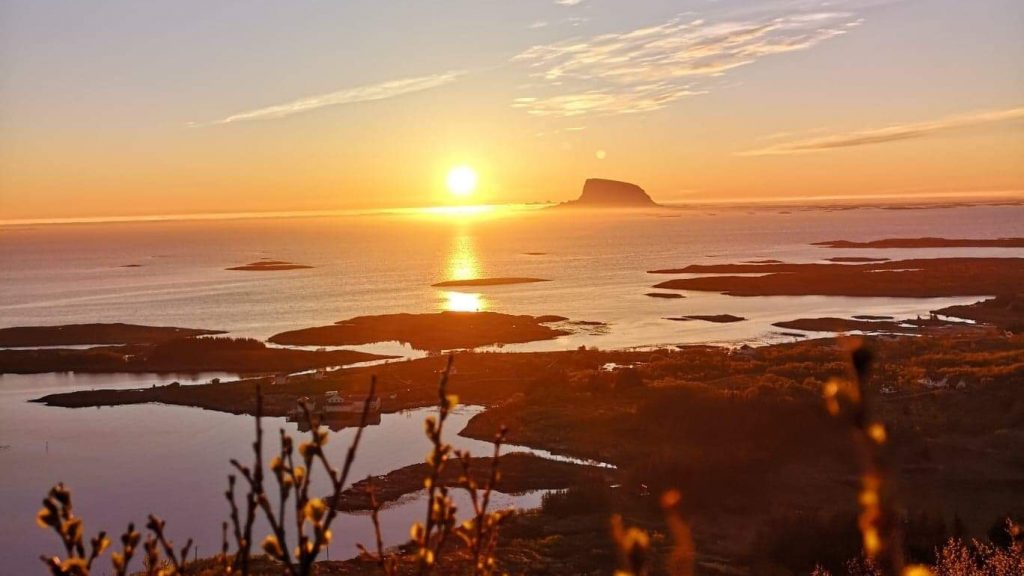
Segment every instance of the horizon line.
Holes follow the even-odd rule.
[[[486,207],[520,208],[524,210],[556,205],[561,202],[544,201],[538,202],[500,203],[473,205],[445,205],[375,208],[351,208],[271,211],[213,212],[103,216],[40,218],[14,218],[0,219],[0,227],[94,224],[234,220],[307,218],[341,216],[361,216],[395,214],[434,214],[443,213],[450,210],[454,213]],[[942,204],[957,199],[993,202],[1012,200],[1024,201],[1024,190],[997,190],[989,191],[957,192],[890,193],[861,195],[837,195],[774,197],[750,197],[725,199],[675,200],[660,202],[661,206],[672,208],[697,207],[710,205],[785,204],[824,204],[830,202],[848,202],[854,205],[861,203],[868,204],[882,200],[892,200],[886,204],[896,205],[904,203]]]

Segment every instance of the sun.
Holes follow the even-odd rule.
[[[478,177],[476,172],[473,168],[464,165],[452,168],[447,175],[447,187],[452,194],[459,197],[469,197],[477,188]]]

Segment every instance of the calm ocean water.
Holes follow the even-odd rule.
[[[824,240],[932,236],[986,238],[1024,235],[1024,206],[981,206],[912,210],[861,209],[827,210],[717,208],[671,212],[667,218],[644,215],[606,216],[528,212],[448,215],[406,213],[334,217],[0,227],[0,326],[117,322],[225,329],[233,335],[265,338],[280,331],[318,325],[364,314],[483,309],[509,313],[554,314],[609,323],[607,330],[507,348],[521,350],[572,348],[584,344],[609,348],[695,342],[758,343],[788,340],[770,323],[802,317],[872,313],[911,316],[951,303],[972,302],[977,298],[909,299],[814,297],[739,298],[695,292],[675,301],[643,296],[664,277],[646,274],[647,269],[770,258],[793,262],[814,262],[833,256],[935,257],[948,255],[1024,256],[1024,249],[832,250],[809,245]],[[177,375],[68,375],[0,376],[0,575],[40,573],[37,554],[56,550],[54,538],[34,526],[34,514],[49,485],[62,480],[74,488],[77,510],[86,517],[88,532],[101,528],[117,534],[131,518],[142,524],[146,511],[165,515],[175,538],[197,537],[202,555],[219,547],[219,523],[228,510],[221,494],[230,457],[246,457],[253,427],[249,418],[178,407],[142,406],[76,410],[46,407],[26,402],[45,393],[86,388],[143,386],[188,378]],[[355,479],[420,461],[429,447],[421,440],[423,410],[390,416],[370,431]],[[431,288],[436,281],[491,276],[537,276],[552,282],[460,292]],[[352,540],[368,540],[369,518],[355,515],[336,530],[335,557],[350,555]],[[315,266],[307,270],[261,273],[223,270],[262,258],[280,259]],[[389,511],[390,541],[402,540],[417,502],[407,502]],[[668,315],[731,313],[749,319],[735,324],[666,321]],[[520,506],[536,505],[539,494],[504,500]],[[342,450],[349,431],[332,439],[331,450]],[[479,453],[483,445],[463,438],[458,443]],[[459,430],[472,411],[458,415],[451,430]],[[288,424],[274,420],[268,429]]]
[[[967,208],[900,210],[717,210],[669,212],[672,217],[633,215],[554,214],[550,211],[451,215],[397,214],[308,218],[74,225],[0,228],[0,326],[37,325],[89,322],[126,322],[229,330],[233,335],[265,338],[280,331],[325,324],[357,315],[451,309],[483,309],[509,313],[556,314],[576,319],[609,322],[607,333],[578,335],[526,347],[533,349],[565,348],[584,344],[611,347],[705,341],[761,341],[779,338],[770,323],[810,315],[843,315],[873,311],[912,315],[956,299],[926,300],[797,297],[739,298],[691,292],[686,299],[666,300],[644,297],[652,285],[667,278],[646,274],[649,269],[768,258],[807,263],[838,255],[930,256],[951,255],[1024,255],[1023,250],[997,249],[838,251],[809,245],[822,240],[931,236],[982,238],[1024,234],[1024,206],[981,206]],[[461,291],[430,288],[436,281],[493,276],[536,276],[553,282]],[[280,259],[315,266],[311,269],[282,272],[238,272],[224,269],[264,258]],[[750,321],[725,326],[664,321],[666,315],[732,313]]]

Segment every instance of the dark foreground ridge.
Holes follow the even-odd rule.
[[[742,572],[719,568],[747,567],[750,574],[810,574],[815,564],[836,565],[859,554],[861,542],[856,530],[858,451],[849,430],[822,408],[824,384],[849,373],[846,348],[832,338],[737,351],[704,346],[629,352],[584,350],[524,354],[458,353],[446,392],[488,410],[472,418],[463,435],[488,440],[503,423],[508,427],[507,442],[612,464],[616,469],[574,479],[568,492],[546,496],[541,509],[511,516],[503,528],[499,558],[510,573],[609,573],[608,518],[614,512],[629,514],[630,523],[657,529],[664,524],[658,498],[669,487],[683,493],[682,511],[692,531],[699,573],[720,576]],[[1020,379],[1024,365],[1023,337],[973,333],[899,338],[865,338],[877,355],[871,385],[873,416],[887,425],[887,449],[895,466],[886,478],[901,490],[899,503],[907,509],[907,534],[925,534],[920,547],[928,553],[944,541],[952,514],[964,537],[982,536],[1024,489],[1017,456],[1022,451]],[[264,416],[283,415],[299,398],[332,389],[351,395],[365,393],[370,374],[376,374],[383,412],[437,403],[436,378],[446,359],[430,358],[337,371],[324,380],[299,380],[264,388]],[[255,408],[256,381],[161,388],[148,400],[252,414]],[[96,405],[119,391],[83,391],[49,397],[53,405]],[[408,471],[386,476],[378,495],[402,493],[415,475]],[[377,565],[353,561],[323,574],[372,574]],[[501,463],[501,490],[512,490],[516,465]],[[919,519],[925,514],[948,521],[931,533]],[[539,474],[533,463],[525,461],[524,475]],[[561,472],[554,470],[548,479],[561,483]],[[485,459],[472,470],[487,469]]]
[[[659,207],[644,190],[636,184],[620,181],[596,178],[586,180],[581,194],[578,199],[560,204],[559,207],[600,208],[628,208]]]
[[[149,326],[120,323],[92,323],[64,325],[0,328],[0,346],[9,347],[59,346],[82,345],[133,344],[152,344],[180,338],[208,335],[224,334],[224,331],[186,328]]]

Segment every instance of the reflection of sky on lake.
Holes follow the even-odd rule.
[[[34,516],[48,488],[61,480],[72,489],[76,513],[84,518],[89,535],[100,529],[119,535],[130,520],[142,525],[150,511],[168,521],[169,534],[182,544],[187,537],[197,538],[200,555],[216,553],[220,540],[220,523],[230,511],[223,496],[231,457],[250,461],[254,426],[253,418],[179,406],[147,405],[75,409],[49,407],[27,401],[42,395],[76,389],[143,387],[177,380],[187,385],[193,382],[185,375],[9,375],[0,376],[0,528],[0,556],[4,559],[1,575],[12,569],[35,574],[41,553],[59,553],[57,539],[35,525]],[[422,461],[430,448],[423,432],[423,421],[430,409],[383,415],[381,425],[367,428],[350,477],[350,482]],[[353,555],[355,542],[372,543],[370,517],[363,515],[343,515],[334,528],[333,559]],[[407,539],[409,524],[426,510],[413,496],[391,507],[383,516],[390,545]],[[460,407],[450,416],[447,438],[455,447],[489,455],[492,445],[456,435],[480,408]],[[331,461],[340,466],[355,430],[332,431],[327,448]],[[296,425],[279,418],[264,420],[266,454],[277,447],[277,430],[282,427],[298,439]],[[501,496],[502,505],[533,506],[539,504],[539,493],[519,497]],[[314,485],[313,494],[326,494],[330,488],[323,482]],[[207,374],[199,382],[229,375]]]

